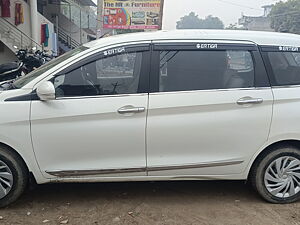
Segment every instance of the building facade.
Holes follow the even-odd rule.
[[[47,0],[37,0],[38,4],[38,9],[39,13],[43,15],[51,21],[54,25],[55,33],[57,33],[58,51],[61,53],[63,53],[82,44],[90,41],[96,39],[96,29],[97,25],[96,14],[96,4],[91,0]]]
[[[262,7],[264,10],[264,14],[261,16],[248,16],[242,15],[242,18],[239,19],[239,25],[242,25],[246,30],[261,31],[274,31],[274,30],[271,26],[271,21],[269,17],[268,17],[272,9],[273,5],[267,5]]]
[[[96,38],[96,5],[90,0],[6,0],[2,0],[0,6],[0,64],[16,60],[15,54],[16,48],[24,48],[28,49],[34,47],[38,49],[43,49],[58,55]]]

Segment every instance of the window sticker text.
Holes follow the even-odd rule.
[[[112,55],[119,54],[126,51],[124,47],[120,47],[122,48],[109,49],[111,50],[104,51],[104,56],[108,56]]]
[[[279,50],[282,51],[296,52],[299,51],[299,47],[287,46],[279,46]]]
[[[217,49],[218,48],[218,44],[198,44],[195,46],[199,49]]]

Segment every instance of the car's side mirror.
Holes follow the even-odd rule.
[[[36,89],[37,94],[41,101],[45,101],[54,100],[55,98],[55,88],[52,82],[48,81],[45,81],[38,85],[37,90]]]

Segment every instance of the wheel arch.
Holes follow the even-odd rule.
[[[300,140],[296,139],[285,139],[287,140],[282,140],[274,142],[268,145],[261,151],[259,153],[254,159],[252,162],[250,167],[247,172],[248,172],[247,180],[249,180],[249,178],[251,175],[253,169],[263,158],[265,156],[270,152],[277,148],[289,146],[294,147],[300,150]]]
[[[24,164],[28,171],[29,172],[31,172],[29,167],[24,158],[21,154],[12,147],[2,142],[0,142],[0,147],[4,147],[2,148],[7,149],[12,152],[14,153],[12,154],[15,154]]]
[[[11,146],[6,143],[0,141],[0,147],[7,149],[17,156],[24,164],[27,169],[31,180],[32,180],[37,183],[42,184],[40,183],[45,183],[49,182],[49,179],[44,178],[36,161],[35,158],[34,154],[30,155],[29,155],[25,153],[23,154],[17,150],[17,149],[12,146]]]

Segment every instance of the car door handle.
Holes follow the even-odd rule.
[[[263,103],[263,99],[261,98],[260,98],[245,97],[240,99],[237,101],[238,106],[239,105],[243,105],[252,104],[259,104]]]
[[[121,108],[118,111],[119,114],[125,114],[140,113],[145,112],[146,108],[145,110],[145,107],[139,107],[129,106],[125,106]]]

